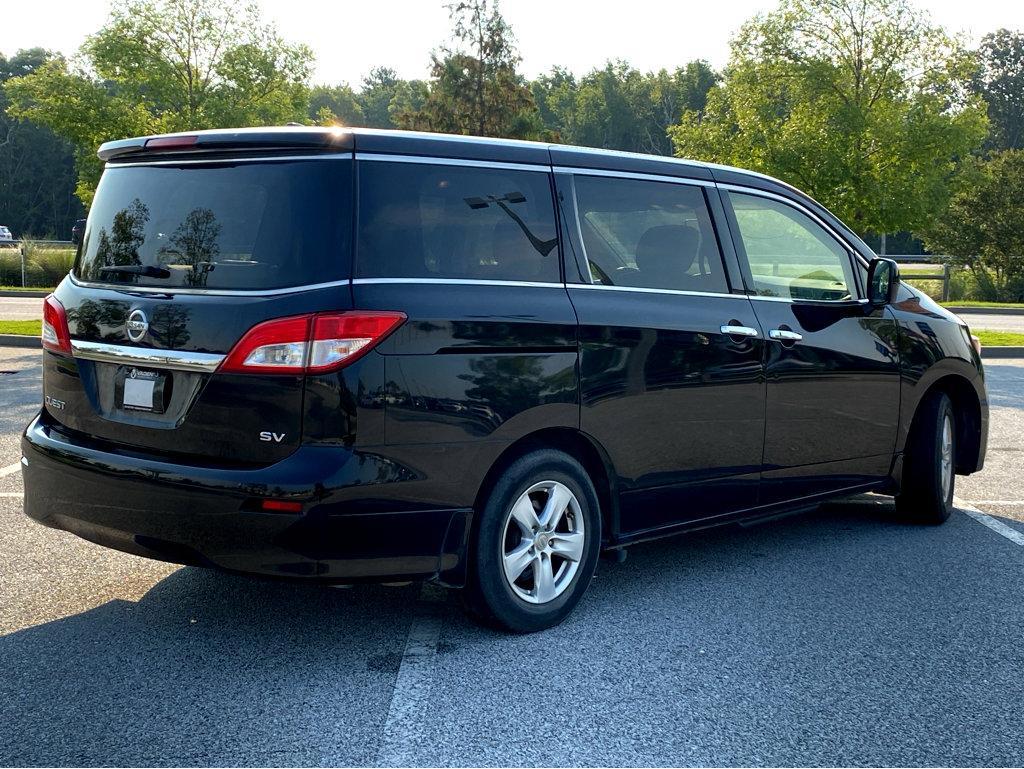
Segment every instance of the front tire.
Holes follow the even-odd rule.
[[[901,517],[911,522],[937,525],[946,521],[952,512],[955,482],[956,431],[951,401],[945,393],[935,392],[924,399],[916,415],[908,441],[903,473],[903,487],[896,499],[896,508]]]
[[[480,514],[464,598],[471,616],[488,624],[517,633],[535,632],[557,625],[571,613],[588,587],[596,567],[601,539],[599,505],[593,485],[584,468],[572,457],[554,450],[536,450],[514,461],[494,485]]]

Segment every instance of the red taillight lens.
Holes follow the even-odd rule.
[[[261,501],[261,509],[273,512],[288,512],[297,513],[302,512],[302,504],[298,502],[279,500],[266,499]]]
[[[171,136],[148,139],[144,145],[146,149],[158,148],[165,149],[191,147],[197,144],[198,135],[184,135],[182,136]]]
[[[394,312],[355,311],[350,312],[304,315],[267,321],[252,328],[235,346],[221,364],[219,371],[231,373],[270,373],[293,374],[330,372],[354,361],[382,340],[406,319],[405,314]]]
[[[72,353],[69,330],[66,313],[62,304],[56,299],[54,295],[50,293],[44,300],[41,340],[44,348],[52,351],[69,355]]]

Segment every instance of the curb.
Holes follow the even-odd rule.
[[[1024,308],[976,307],[943,306],[948,310],[958,315],[984,314],[1001,315],[1024,315]]]
[[[5,347],[32,348],[41,349],[41,341],[39,337],[35,335],[0,334],[0,347]]]
[[[22,291],[0,290],[0,298],[44,298],[53,292],[45,290],[26,290]]]

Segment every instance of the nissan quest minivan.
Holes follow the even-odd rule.
[[[951,513],[955,475],[977,472],[985,457],[988,410],[979,347],[962,321],[901,281],[895,263],[877,258],[855,234],[809,196],[766,176],[703,163],[534,143],[383,131],[295,127],[197,132],[109,142],[98,153],[106,163],[71,273],[45,301],[43,407],[23,433],[25,511],[39,522],[135,555],[227,571],[328,583],[428,580],[460,589],[473,616],[511,631],[535,631],[559,623],[579,603],[602,551],[677,532],[810,508],[827,499],[869,491],[896,495],[896,514],[909,521],[941,524]]]

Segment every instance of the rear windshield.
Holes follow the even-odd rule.
[[[110,167],[104,172],[93,202],[75,276],[85,281],[139,286],[250,290],[274,289],[347,279],[350,271],[351,229],[351,160],[338,159],[298,161],[220,162],[211,164]]]

